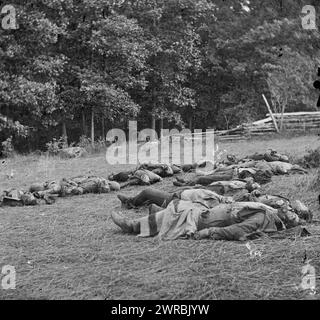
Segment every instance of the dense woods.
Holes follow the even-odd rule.
[[[275,112],[308,111],[317,110],[318,92],[312,87],[320,60],[320,36],[317,30],[304,30],[301,25],[302,8],[305,4],[316,5],[318,1],[282,0],[64,0],[33,0],[23,1],[14,0],[7,2],[15,7],[18,27],[14,30],[0,29],[0,142],[12,137],[12,143],[16,150],[24,152],[45,148],[46,143],[54,138],[67,137],[69,143],[78,142],[81,136],[95,138],[104,137],[107,131],[114,127],[126,129],[130,119],[137,119],[139,128],[205,128],[226,129],[243,122],[247,122],[265,117],[267,111],[261,95],[265,94]]]

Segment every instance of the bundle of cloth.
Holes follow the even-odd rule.
[[[33,183],[30,187],[28,191],[20,190],[15,188],[4,191],[0,199],[0,204],[4,206],[27,206],[43,204],[50,204],[54,203],[56,198],[89,193],[108,193],[111,191],[120,191],[120,184],[114,181],[110,181],[104,178],[95,176],[78,176],[68,179],[65,178],[58,182],[56,181],[50,181],[42,183]]]
[[[290,202],[288,199],[275,195],[262,194],[254,183],[245,183],[241,181],[224,181],[213,185],[217,191],[221,191],[222,195],[206,188],[186,188],[170,193],[150,188],[144,190],[134,197],[127,197],[123,195],[117,195],[123,205],[130,208],[150,204],[148,215],[139,219],[129,219],[116,212],[111,213],[112,220],[125,232],[138,235],[142,237],[157,236],[163,240],[173,240],[183,237],[198,239],[208,238],[218,240],[241,240],[248,239],[253,236],[260,236],[264,234],[271,234],[304,225],[312,220],[312,213],[304,204],[299,201]],[[241,199],[244,201],[235,200],[231,195],[241,190],[247,194]],[[305,235],[311,234],[303,228]]]

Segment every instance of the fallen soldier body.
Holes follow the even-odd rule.
[[[169,177],[182,172],[182,169],[177,165],[157,164],[153,164],[149,163],[147,164],[141,164],[138,168],[138,169],[130,171],[125,171],[115,174],[113,173],[109,175],[108,179],[112,181],[123,182],[127,182],[131,180],[130,185],[134,185],[136,183],[132,181],[133,179],[137,177],[141,179],[141,174],[139,173],[142,169],[142,171],[146,171],[148,176],[148,172],[151,172],[161,177]],[[140,182],[136,182],[137,185]]]
[[[199,197],[228,198],[232,197],[237,201],[242,201],[240,199],[248,199],[252,191],[261,187],[252,181],[245,181],[233,180],[231,181],[223,181],[215,182],[205,187],[200,185],[192,187],[185,187],[172,192],[168,192],[152,188],[148,188],[142,191],[137,195],[133,197],[128,197],[124,195],[117,195],[118,199],[122,202],[122,204],[128,208],[132,208],[150,204],[154,204],[164,208],[175,198],[187,200]],[[191,196],[193,192],[195,196]]]
[[[112,181],[108,181],[107,179],[95,176],[78,176],[73,178],[68,179],[64,178],[59,182],[51,181],[53,182],[47,182],[43,184],[33,184],[30,188],[29,192],[34,192],[36,196],[40,198],[44,196],[44,195],[53,194],[57,195],[61,197],[72,195],[79,195],[89,193],[108,193],[112,190],[120,190],[120,185],[116,182]]]
[[[94,176],[80,176],[69,179],[63,179],[59,182],[53,181],[42,183],[35,183],[31,185],[28,192],[22,190],[12,189],[3,193],[2,198],[2,205],[15,206],[46,204],[50,204],[54,203],[56,198],[73,195],[79,195],[89,193],[108,193],[113,190],[116,191],[120,190],[120,186],[117,182]]]
[[[258,202],[269,206],[275,209],[281,209],[295,212],[300,218],[308,222],[312,222],[312,213],[304,204],[297,200],[290,202],[290,200],[278,195],[272,195],[262,194],[259,190],[259,185],[250,181],[247,182],[237,181],[222,181],[213,183],[205,188],[201,186],[193,188],[184,189],[173,192],[168,192],[151,188],[147,188],[134,197],[127,197],[123,195],[118,195],[118,198],[125,207],[130,208],[138,207],[146,205],[153,204],[152,210],[167,207],[169,203],[175,199],[179,199],[189,201],[198,202],[203,204],[210,208],[220,203],[243,202]]]
[[[244,240],[246,236],[258,231],[264,233],[274,232],[306,223],[293,212],[286,211],[281,209],[277,210],[261,203],[253,202],[238,202],[226,204],[222,204],[209,208],[201,203],[197,203],[178,199],[174,199],[165,209],[141,218],[133,220],[125,218],[114,212],[111,216],[114,223],[120,227],[124,232],[138,235],[142,237],[150,237],[158,235],[161,240],[172,240],[180,238],[202,239],[207,238],[218,240]]]
[[[11,190],[4,191],[1,197],[0,198],[0,206],[13,206],[11,207],[20,206],[31,206],[43,204],[51,204],[55,202],[55,197],[52,195],[47,195],[41,198],[37,198],[33,193],[27,191],[15,189],[9,189]]]
[[[170,177],[174,175],[182,172],[182,170],[179,166],[175,165],[160,164],[156,164],[148,163],[147,164],[143,164],[138,167],[138,169],[145,169],[151,171],[156,174],[163,178],[166,177]]]
[[[231,197],[225,197],[218,194],[212,191],[205,189],[201,188],[197,189],[188,189],[170,193],[165,191],[159,190],[152,188],[147,188],[134,197],[127,197],[123,195],[118,195],[118,198],[125,207],[129,208],[138,207],[150,204],[154,204],[159,207],[166,208],[171,201],[175,199],[179,199],[202,203],[208,207],[211,207],[219,203],[227,203],[233,201]]]
[[[123,188],[127,186],[136,185],[149,185],[162,181],[162,178],[158,175],[154,173],[151,171],[144,169],[138,169],[130,176],[129,177],[128,181],[124,182],[120,184],[121,188]]]
[[[284,197],[277,195],[271,195],[263,194],[258,190],[254,190],[248,197],[248,201],[252,201],[262,203],[276,209],[281,209],[295,212],[298,216],[300,218],[308,222],[311,222],[313,217],[311,210],[300,201],[299,200],[295,200],[291,202],[290,200]]]
[[[263,160],[264,160],[268,162],[278,161],[285,162],[289,162],[289,160],[288,156],[279,153],[275,150],[269,150],[265,153],[256,153],[252,155],[247,157],[249,159],[258,160],[256,161]]]
[[[129,180],[129,179],[134,173],[134,171],[124,171],[116,174],[113,173],[109,175],[108,179],[111,181],[121,182],[125,182]]]
[[[227,167],[228,168],[220,168],[216,169],[213,173],[206,175],[204,175],[196,176],[189,180],[186,180],[181,178],[177,178],[177,180],[172,183],[176,186],[194,186],[199,184],[200,185],[206,186],[214,182],[221,181],[228,181],[233,180],[237,178],[237,173],[236,169]]]
[[[224,181],[220,181],[214,182],[207,186],[205,187],[208,189],[217,193],[221,195],[228,196],[230,196],[234,198],[239,198],[239,199],[245,194],[249,194],[253,191],[259,189],[260,189],[260,185],[257,183],[252,179],[248,179],[246,180],[238,180]],[[240,200],[235,200],[238,201]]]

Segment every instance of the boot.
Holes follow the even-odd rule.
[[[179,187],[184,186],[187,184],[177,181],[173,181],[173,185]]]
[[[113,212],[111,215],[111,217],[114,223],[120,227],[125,233],[139,233],[140,229],[140,225],[139,222],[122,217],[120,214]]]
[[[161,207],[154,204],[151,204],[149,207],[149,215],[156,213],[163,210],[165,209]]]
[[[132,198],[124,196],[124,195],[119,194],[118,196],[117,194],[118,199],[121,201],[122,205],[129,209],[134,208],[134,205],[132,203]]]

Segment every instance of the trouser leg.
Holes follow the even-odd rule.
[[[141,206],[147,203],[152,203],[158,205],[156,206],[166,207],[168,204],[172,199],[173,195],[167,192],[151,188],[149,188],[144,190],[135,197],[132,200],[132,204],[136,206]]]
[[[223,185],[211,185],[213,186],[208,186],[207,189],[216,193],[220,195],[224,195],[225,193],[225,189]]]
[[[159,232],[161,228],[164,215],[165,215],[166,210],[165,209],[160,211],[141,218],[136,220],[139,224],[140,228],[140,232],[139,236],[144,237],[156,236]]]
[[[135,177],[131,178],[127,181],[123,183],[120,184],[121,189],[127,186],[136,185],[137,185],[141,184],[141,180]]]
[[[215,174],[213,175],[195,177],[194,181],[195,184],[208,185],[214,182],[221,181],[227,181],[232,180],[232,175],[230,174]]]

